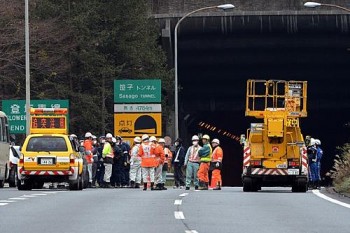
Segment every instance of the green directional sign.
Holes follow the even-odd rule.
[[[161,103],[161,80],[157,79],[146,79],[142,80],[114,80],[114,103]]]
[[[25,100],[2,100],[2,110],[8,117],[10,134],[25,134],[26,132],[26,115]],[[36,108],[69,108],[69,100],[31,100],[31,107]]]

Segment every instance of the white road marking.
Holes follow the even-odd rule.
[[[5,200],[0,200],[0,203],[13,203],[17,201]]]
[[[327,196],[319,192],[321,191],[317,190],[312,190],[313,194],[314,194],[319,197],[335,204],[348,208],[350,208],[350,204],[345,203],[334,199]]]
[[[194,230],[186,230],[185,233],[198,233],[198,231]]]
[[[46,196],[48,194],[42,193],[38,194],[32,194],[30,195],[39,196]]]
[[[8,203],[0,203],[0,206],[4,206],[10,204]]]
[[[182,211],[175,211],[174,213],[175,219],[185,219],[184,215]]]
[[[26,198],[30,198],[37,197],[39,196],[28,195],[24,195],[20,197]]]
[[[29,198],[18,197],[14,197],[16,198],[10,198],[8,199],[15,200],[26,200]]]
[[[183,197],[184,197],[188,195],[190,193],[183,193],[178,196]]]
[[[182,205],[182,200],[175,200],[174,205]]]
[[[202,190],[194,190],[194,192],[200,192]]]
[[[44,194],[57,194],[57,192],[41,192]]]

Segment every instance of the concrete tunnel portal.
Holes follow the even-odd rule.
[[[320,139],[325,153],[322,162],[322,176],[331,169],[337,146],[343,145],[349,138],[349,126],[350,94],[348,90],[350,79],[350,56],[349,17],[342,15],[331,15],[313,16],[303,15],[301,16],[236,16],[224,17],[195,17],[187,19],[182,24],[179,32],[178,45],[179,101],[180,136],[190,143],[190,136],[196,133],[207,133],[213,138],[217,137],[221,140],[224,151],[223,176],[223,184],[227,186],[241,186],[240,176],[242,171],[242,148],[236,138],[245,133],[251,122],[259,121],[244,116],[246,79],[308,80],[308,117],[301,119],[301,127],[304,135],[310,135]],[[203,122],[212,126],[207,128],[199,124]],[[177,19],[173,19],[171,25],[175,25]],[[230,136],[222,135],[226,131]],[[216,127],[214,132],[211,127]]]

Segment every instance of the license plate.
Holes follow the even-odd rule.
[[[278,163],[277,168],[284,169],[282,168],[287,168],[287,164],[279,164]]]
[[[288,174],[291,175],[299,175],[299,169],[288,169]]]
[[[54,162],[53,158],[41,158],[40,160],[40,164],[45,165],[53,165],[54,163]]]

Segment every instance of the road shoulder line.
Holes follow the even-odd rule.
[[[314,194],[319,197],[323,199],[338,205],[345,207],[350,209],[350,204],[345,203],[334,199],[327,196],[319,192],[321,191],[318,190],[312,190],[313,194]]]

